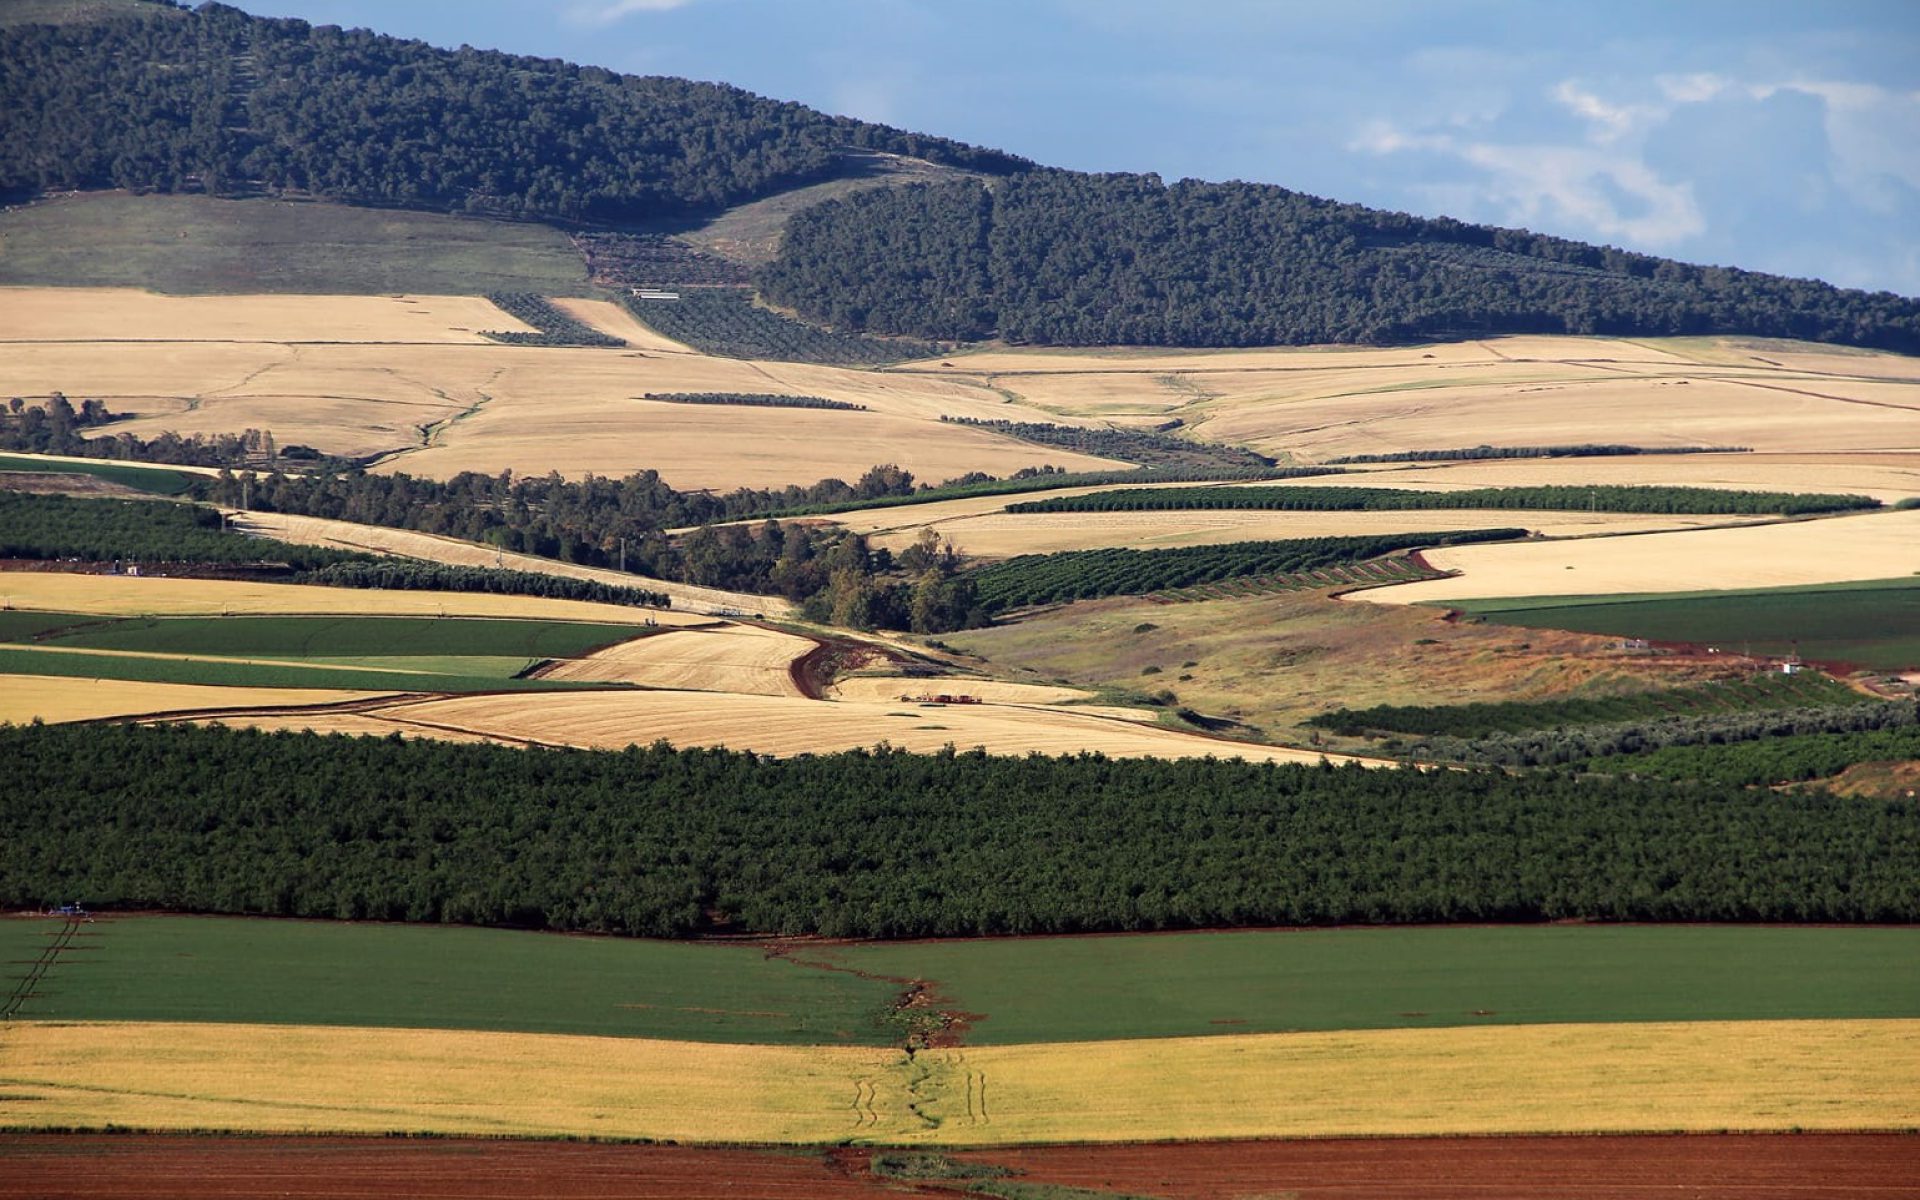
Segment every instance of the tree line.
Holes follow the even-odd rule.
[[[110,411],[104,401],[86,398],[77,409],[63,393],[55,392],[42,403],[31,403],[20,397],[10,397],[5,410],[0,412],[0,451],[5,451],[192,466],[238,466],[272,459],[278,452],[270,432],[250,429],[238,434],[182,436],[169,430],[146,440],[125,432],[103,436],[88,436],[87,432],[124,418]]]
[[[969,574],[987,611],[1118,595],[1141,595],[1232,578],[1294,573],[1365,560],[1404,549],[1525,538],[1525,529],[1494,529],[1240,542],[1156,550],[1113,548],[1018,556],[974,569]]]
[[[83,24],[10,27],[0,45],[0,190],[110,187],[242,195],[260,190],[315,195],[365,204],[408,206],[506,216],[613,222],[702,213],[843,173],[849,151],[901,153],[979,171],[1017,171],[1027,164],[1011,156],[770,100],[727,85],[627,75],[565,62],[472,49],[443,50],[420,42],[292,19],[256,18],[228,5],[208,4],[177,19],[107,18]]]
[[[1695,781],[1720,786],[1762,787],[1830,778],[1857,764],[1920,761],[1920,726],[1906,724],[1865,731],[1790,734],[1761,740],[1727,744],[1701,744],[1667,747],[1628,758],[1606,758],[1590,764],[1592,770],[1656,779]]]
[[[1920,353],[1920,301],[1724,267],[1695,265],[1516,230],[1394,213],[1324,200],[1276,186],[1035,170],[983,185],[972,180],[865,191],[823,203],[792,217],[778,259],[762,272],[759,285],[770,300],[837,328],[965,340],[991,336],[1035,344],[1217,346],[1416,342],[1511,333],[1635,336],[1731,333],[1813,340]]]
[[[868,406],[809,395],[757,393],[713,392],[689,393],[685,392],[649,393],[643,395],[643,399],[667,403],[702,405],[791,408],[854,411],[868,411]]]
[[[1340,456],[1325,460],[1330,464],[1373,464],[1403,462],[1464,461],[1533,458],[1637,456],[1644,455],[1711,454],[1750,452],[1751,447],[1719,446],[1644,447],[1626,444],[1583,443],[1575,444],[1539,446],[1481,446],[1447,449],[1434,449]]]
[[[1221,761],[858,752],[784,760],[718,750],[561,751],[188,727],[0,727],[9,799],[0,809],[0,903],[19,908],[59,898],[93,906],[516,926],[674,937],[715,930],[873,937],[950,936],[1253,925],[1588,919],[1704,921],[1912,921],[1920,918],[1920,810],[1908,803],[1500,770],[1422,772]]]
[[[1048,498],[1009,505],[1008,513],[1111,512],[1177,510],[1334,511],[1382,511],[1466,509],[1571,511],[1584,510],[1624,513],[1752,515],[1806,515],[1880,508],[1880,500],[1862,495],[1765,492],[1667,486],[1595,485],[1539,485],[1440,491],[1342,486],[1133,489]]]

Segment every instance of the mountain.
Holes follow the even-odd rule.
[[[1191,346],[1410,341],[1528,332],[1630,335],[1739,334],[1800,338],[1920,353],[1920,301],[1642,255],[1530,233],[1345,205],[1272,186],[1052,171],[1000,152],[827,114],[716,84],[642,76],[463,47],[459,50],[208,4],[192,12],[148,0],[0,0],[0,190],[20,194],[75,188],[297,196],[603,227],[705,221],[769,198],[791,197],[753,260],[762,294],[819,324],[890,334],[1067,345],[1125,343]],[[812,194],[801,190],[871,172],[875,151],[960,169],[967,177]],[[65,24],[19,24],[66,14]]]

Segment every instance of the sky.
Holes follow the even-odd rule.
[[[626,72],[720,81],[820,109],[1009,151],[1054,167],[1267,183],[1374,207],[1511,226],[1667,256],[1920,296],[1920,0],[1298,0],[238,0],[248,11],[599,65]]]

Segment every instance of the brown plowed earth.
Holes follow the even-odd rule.
[[[1024,1172],[1020,1179],[1175,1200],[1244,1200],[1284,1196],[1292,1200],[1573,1200],[1646,1200],[1681,1197],[1691,1200],[1893,1200],[1920,1197],[1920,1134],[1738,1134],[1710,1135],[1354,1139],[1099,1146],[1066,1146],[971,1152],[954,1157],[1006,1166]]]
[[[293,1200],[371,1200],[388,1197],[427,1200],[482,1200],[535,1197],[563,1200],[851,1200],[903,1196],[899,1187],[846,1169],[818,1152],[510,1141],[89,1135],[0,1135],[0,1196],[58,1200],[233,1200],[268,1196]]]

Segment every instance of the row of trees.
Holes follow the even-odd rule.
[[[1215,468],[1261,471],[1275,478],[1338,473],[1332,468],[1290,468],[1276,471],[1272,458],[1244,448],[1182,439],[1156,431],[1070,426],[1039,422],[1022,422],[943,416],[942,421],[986,428],[1022,440],[1158,468]]]
[[[790,221],[779,258],[760,277],[769,299],[839,328],[957,339],[999,336],[1011,341],[1069,345],[1134,344],[1196,346],[1400,342],[1503,333],[1646,335],[1733,333],[1811,339],[1920,353],[1920,301],[1727,268],[1700,266],[1535,234],[1335,203],[1273,186],[1186,180],[1167,186],[1156,176],[1034,170],[985,186],[972,181],[864,191],[802,211]]]
[[[1920,920],[1920,810],[1908,803],[1497,771],[1411,772],[1233,762],[852,753],[784,760],[707,750],[559,751],[179,727],[0,727],[0,760],[8,763],[8,803],[0,808],[0,903],[19,908],[55,897],[111,907],[510,925],[676,936],[718,927],[782,934],[889,937],[1064,932],[1236,925],[1541,919],[1899,921]]]
[[[43,402],[30,402],[20,397],[12,397],[0,413],[0,451],[7,451],[195,466],[236,466],[273,458],[278,451],[270,432],[250,429],[238,434],[181,436],[169,430],[147,440],[128,433],[105,436],[88,436],[88,432],[122,418],[99,399],[85,399],[77,409],[63,393],[55,392]]]
[[[1750,447],[1722,446],[1646,447],[1624,444],[1582,443],[1544,446],[1481,446],[1461,448],[1420,450],[1341,456],[1326,460],[1331,464],[1356,464],[1441,461],[1458,461],[1566,457],[1597,457],[1688,454],[1712,454],[1750,452]]]
[[[1123,595],[1141,595],[1239,577],[1289,574],[1365,560],[1404,549],[1525,538],[1525,529],[1496,529],[1240,542],[1156,550],[1113,548],[1018,556],[973,570],[972,575],[987,610]]]
[[[867,406],[818,396],[762,393],[709,392],[693,393],[682,392],[659,393],[644,393],[643,399],[678,404],[792,408],[851,411],[868,411]]]
[[[1353,511],[1467,509],[1574,511],[1589,510],[1613,513],[1803,515],[1877,508],[1882,502],[1864,495],[1784,493],[1666,486],[1597,485],[1593,486],[1540,485],[1447,491],[1339,486],[1289,487],[1177,488],[1115,491],[1049,498],[1009,505],[1010,513],[1042,513],[1186,510]]]
[[[776,102],[724,85],[629,75],[564,62],[463,48],[452,51],[360,30],[254,17],[227,5],[208,4],[173,19],[108,18],[80,25],[10,27],[0,47],[0,189],[104,187],[239,194],[258,189],[314,194],[368,204],[419,206],[516,216],[616,222],[708,211],[843,173],[848,150],[886,151],[997,173],[1026,166],[1010,156]]]

